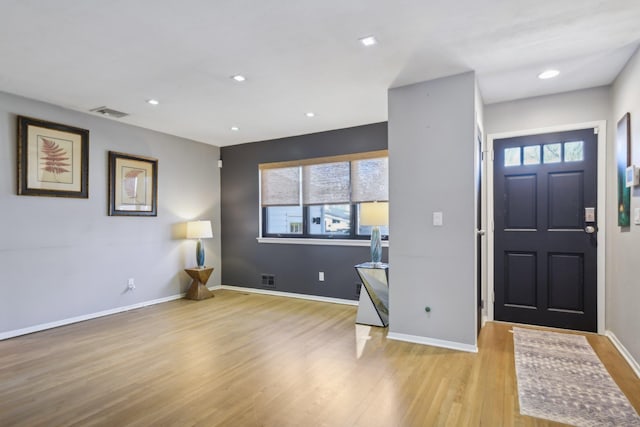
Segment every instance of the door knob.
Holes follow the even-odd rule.
[[[485,230],[479,229],[477,231],[477,235],[482,236],[486,235],[485,234]]]
[[[586,226],[585,228],[585,232],[588,234],[593,234],[596,230],[594,226]]]

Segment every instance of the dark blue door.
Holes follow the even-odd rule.
[[[494,228],[495,250],[494,261],[495,291],[494,318],[498,320],[596,332],[597,328],[597,230],[596,226],[597,176],[597,136],[592,129],[502,139],[494,141]]]

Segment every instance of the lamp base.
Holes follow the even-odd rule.
[[[382,252],[381,235],[379,226],[373,226],[371,233],[371,262],[376,264],[381,263],[382,257]]]
[[[204,268],[205,252],[202,243],[201,239],[198,239],[197,243],[196,252],[197,268]]]

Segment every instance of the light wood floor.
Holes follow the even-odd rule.
[[[461,426],[547,426],[556,424],[519,414],[510,325],[489,322],[480,335],[478,355],[388,340],[385,329],[354,326],[356,307],[221,290],[213,299],[198,302],[180,300],[80,323],[0,342],[0,426],[78,426],[93,425],[116,426],[423,426],[440,425]],[[640,411],[640,381],[605,337],[588,335],[589,341],[636,409]]]

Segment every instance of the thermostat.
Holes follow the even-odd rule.
[[[626,177],[625,182],[626,180],[626,187],[631,187],[635,186],[640,185],[640,170],[637,166],[633,165],[632,165],[628,167],[627,166],[625,177]]]

